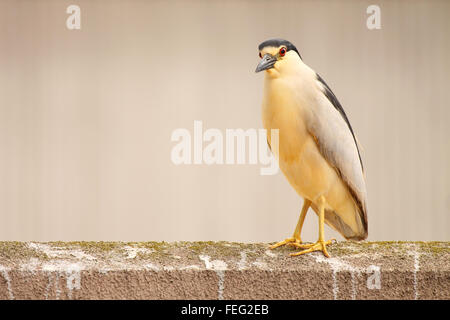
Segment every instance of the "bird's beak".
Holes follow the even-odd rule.
[[[255,71],[257,73],[261,71],[267,70],[274,67],[275,63],[277,62],[277,58],[268,53],[264,55],[257,67]]]

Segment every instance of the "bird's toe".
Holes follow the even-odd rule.
[[[324,241],[320,241],[320,240],[315,243],[311,244],[302,244],[297,247],[305,249],[305,250],[298,252],[289,254],[291,255],[289,256],[297,256],[316,251],[322,251],[322,252],[325,256],[329,258],[330,256],[327,250],[326,246],[331,244],[334,239],[330,239],[332,240]]]
[[[279,247],[281,246],[288,245],[297,246],[301,245],[302,242],[300,238],[297,238],[291,237],[284,240],[274,244],[269,247],[270,249],[274,249]]]

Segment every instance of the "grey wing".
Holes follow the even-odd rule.
[[[342,107],[337,99],[331,90],[321,77],[317,74],[317,82],[322,94],[317,97],[316,105],[313,109],[311,117],[308,122],[308,130],[316,139],[321,153],[336,170],[343,180],[347,185],[352,196],[359,208],[359,213],[363,228],[361,231],[361,238],[367,237],[367,219],[366,190],[363,167],[357,143],[352,128]]]

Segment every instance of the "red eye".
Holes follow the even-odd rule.
[[[262,58],[262,55],[260,51],[259,53],[259,57]]]
[[[284,48],[282,48],[279,50],[279,54],[280,56],[284,56],[286,53],[286,48],[282,47]]]

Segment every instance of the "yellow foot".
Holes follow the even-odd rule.
[[[302,243],[301,239],[297,239],[293,237],[289,238],[288,238],[275,244],[270,246],[269,248],[272,249],[274,249],[281,246],[285,245],[289,245],[298,246],[302,244]]]
[[[334,239],[330,239],[332,240],[324,241],[317,241],[316,243],[312,244],[295,244],[296,247],[301,248],[306,248],[308,249],[298,252],[289,254],[292,256],[296,256],[308,253],[315,251],[322,251],[323,253],[326,257],[330,257],[326,248],[326,245],[330,245]]]

